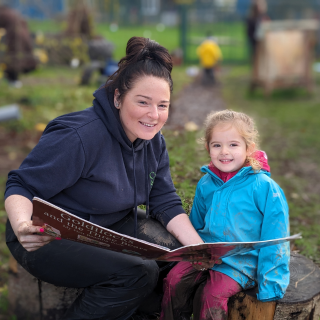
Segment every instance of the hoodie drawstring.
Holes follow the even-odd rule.
[[[146,218],[150,217],[149,216],[149,191],[148,186],[149,182],[148,175],[148,166],[147,149],[147,145],[144,145],[144,157],[145,175],[145,179],[146,199]],[[135,167],[135,163],[134,148],[132,145],[133,164],[133,168],[134,188],[134,237],[137,238],[137,197],[136,182]]]
[[[144,157],[145,175],[145,181],[146,199],[146,216],[147,220],[149,216],[149,192],[148,188],[149,184],[148,173],[148,165],[147,150],[147,146],[145,143],[144,148]]]
[[[133,167],[134,185],[134,237],[137,238],[137,205],[136,184],[135,167],[134,147],[132,145],[133,162]]]

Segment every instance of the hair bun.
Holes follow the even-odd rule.
[[[126,65],[149,59],[157,62],[164,66],[171,74],[172,68],[172,59],[167,49],[163,47],[153,40],[147,38],[141,37],[133,37],[128,40],[126,51],[126,57],[120,60],[119,65],[120,66]]]
[[[118,89],[120,94],[120,99],[125,96],[128,91],[132,89],[136,81],[145,76],[153,76],[164,80],[168,83],[171,93],[173,89],[173,84],[171,76],[172,66],[172,58],[167,49],[156,42],[147,38],[139,37],[133,37],[128,40],[126,51],[126,56],[121,59],[118,64],[119,68],[114,74],[109,77],[105,86],[106,88],[110,88],[112,90]]]

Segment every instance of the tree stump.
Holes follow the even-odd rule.
[[[65,312],[82,291],[84,289],[75,288],[57,287],[51,284],[39,280],[31,275],[23,268],[19,265],[12,256],[10,259],[10,272],[8,286],[8,294],[9,306],[11,314],[16,316],[16,320],[60,320]]]
[[[290,282],[285,295],[281,300],[270,302],[261,302],[256,299],[257,288],[255,288],[241,292],[229,299],[228,308],[229,306],[229,313],[228,320],[294,320],[319,320],[320,314],[320,270],[313,262],[301,255],[296,253],[292,253],[290,261]]]
[[[312,261],[297,253],[292,253],[290,263],[290,283],[283,299],[277,301],[267,302],[258,301],[256,297],[257,288],[243,291],[230,298],[228,303],[229,313],[228,320],[319,320],[320,314],[320,270]],[[38,280],[26,271],[11,257],[10,264],[10,272],[8,288],[9,292],[9,307],[12,314],[15,315],[17,320],[59,320],[65,312],[82,291],[82,289],[73,288],[57,287],[51,284]],[[155,304],[159,304],[157,300]]]

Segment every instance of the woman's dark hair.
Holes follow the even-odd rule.
[[[172,66],[172,59],[167,49],[160,45],[156,42],[147,38],[139,37],[133,37],[128,40],[126,51],[126,56],[121,59],[118,64],[119,68],[108,80],[105,86],[107,88],[111,88],[112,91],[118,89],[120,94],[119,99],[122,99],[133,86],[136,81],[145,76],[152,76],[164,79],[168,84],[172,93],[173,85],[171,76]]]

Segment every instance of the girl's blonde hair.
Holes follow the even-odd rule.
[[[204,138],[206,146],[208,147],[212,136],[212,132],[215,127],[220,124],[230,123],[230,125],[234,126],[245,141],[247,150],[252,147],[252,154],[259,149],[258,144],[258,137],[259,135],[254,122],[252,118],[243,113],[230,110],[227,109],[222,111],[216,112],[211,112],[207,117],[205,121],[205,136]],[[250,155],[246,157],[246,162],[252,167],[254,171],[259,171],[262,167],[261,163]]]

